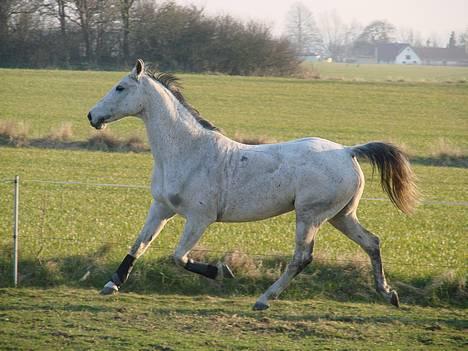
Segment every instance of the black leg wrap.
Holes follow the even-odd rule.
[[[112,276],[112,280],[119,288],[126,281],[133,267],[134,262],[136,258],[130,255],[126,255],[126,256],[120,265],[117,270]]]
[[[192,260],[189,260],[184,267],[186,270],[202,275],[211,279],[216,279],[218,272],[218,268],[215,266],[207,264],[201,263],[196,262]]]
[[[305,260],[299,264],[296,272],[294,273],[294,277],[295,277],[305,269],[313,260],[313,258],[312,257],[306,260]]]

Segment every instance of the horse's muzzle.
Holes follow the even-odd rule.
[[[90,111],[87,116],[90,123],[92,127],[99,130],[104,128],[106,124],[105,123],[105,118],[103,117],[99,119],[95,122],[93,122],[92,116]]]

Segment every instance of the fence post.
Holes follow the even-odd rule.
[[[18,245],[19,223],[19,176],[15,176],[14,185],[14,208],[13,231],[13,239],[14,243],[13,252],[13,274],[14,286],[17,287],[18,283]]]

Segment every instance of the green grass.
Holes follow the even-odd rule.
[[[123,290],[128,292],[117,298],[105,300],[95,295],[124,256],[142,225],[151,200],[147,188],[120,188],[39,183],[34,180],[44,180],[149,185],[152,162],[150,154],[0,147],[0,288],[0,349],[50,349],[52,338],[57,349],[158,349],[162,350],[263,349],[463,349],[466,345],[466,280],[468,239],[466,235],[468,190],[466,168],[414,165],[425,200],[454,202],[459,204],[424,203],[412,217],[403,216],[387,201],[362,201],[359,212],[362,223],[381,237],[383,257],[390,283],[399,290],[404,308],[398,311],[386,305],[374,291],[367,258],[356,245],[328,225],[321,228],[316,245],[316,261],[299,276],[266,314],[253,313],[249,310],[257,295],[278,277],[293,250],[294,214],[289,214],[254,223],[212,225],[202,239],[197,255],[205,261],[224,259],[233,261],[236,279],[222,284],[211,282],[175,267],[170,257],[182,230],[183,222],[179,217],[170,223],[136,266]],[[222,127],[227,135],[262,136],[283,140],[311,135],[349,144],[385,139],[404,144],[412,154],[423,159],[432,157],[434,145],[442,138],[461,150],[467,150],[468,84],[317,81],[270,78],[252,78],[198,75],[182,75],[188,98],[206,117]],[[74,140],[84,140],[91,132],[86,117],[87,111],[116,81],[122,73],[14,70],[0,70],[0,120],[23,121],[31,126],[30,137],[43,137],[63,122],[73,122]],[[29,289],[11,290],[12,183],[2,181],[21,175],[20,256],[20,285]],[[112,124],[112,130],[119,136],[144,135],[143,124],[133,118]],[[367,163],[363,165],[367,181],[364,198],[385,198]],[[237,250],[248,254],[237,258],[223,253]]]
[[[95,290],[49,289],[0,289],[0,350],[49,350],[62,349],[85,350],[244,350],[434,350],[465,350],[467,344],[466,329],[468,325],[465,310],[453,308],[429,308],[410,306],[398,310],[388,306],[364,303],[335,302],[322,299],[311,301],[278,301],[274,309],[261,313],[250,311],[250,300],[245,298],[191,297],[176,295],[149,295],[125,294],[112,298],[100,298]]]
[[[312,68],[320,74],[321,79],[332,79],[362,81],[395,81],[418,82],[424,83],[431,82],[448,82],[452,83],[468,81],[468,67],[462,67],[436,66],[412,65],[376,64],[359,64],[331,63],[319,62],[317,63],[304,63],[303,66],[306,70]]]

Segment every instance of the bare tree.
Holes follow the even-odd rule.
[[[458,41],[461,45],[467,47],[468,49],[468,27],[467,27],[464,32],[460,33],[459,36]]]
[[[323,45],[321,36],[314,19],[312,12],[301,2],[297,2],[292,5],[287,15],[286,30],[286,35],[287,37],[295,47],[298,53],[302,55],[305,55],[315,51],[322,51]]]
[[[94,14],[97,9],[97,0],[71,0],[74,5],[74,10],[76,14],[76,19],[73,17],[72,21],[79,25],[82,34],[85,51],[85,56],[87,61],[90,62],[92,58],[91,37],[91,28],[92,18]]]
[[[119,4],[120,12],[122,23],[122,59],[123,63],[128,64],[129,62],[129,45],[130,23],[130,11],[135,1],[136,0],[119,0]]]
[[[427,38],[426,43],[426,47],[439,47],[439,36],[435,33],[434,32]]]
[[[31,15],[41,8],[42,4],[42,0],[34,0],[30,1],[22,0],[0,0],[0,61],[15,61],[14,57],[11,52],[9,47],[13,41],[10,34],[10,28],[14,26],[17,30],[16,34],[18,35],[19,47],[21,47],[24,43],[23,39],[31,22]]]
[[[449,49],[455,48],[457,43],[456,40],[456,35],[454,31],[453,30],[450,34],[449,40],[447,46],[447,48],[451,48]]]
[[[4,42],[8,36],[8,24],[10,16],[11,16],[12,8],[14,1],[15,0],[4,0],[0,1],[0,43],[4,46]]]
[[[42,1],[40,0],[31,1],[21,0],[0,0],[0,37],[8,36],[8,25],[10,21],[15,15],[26,14],[32,14],[38,10],[42,5]]]
[[[347,55],[353,43],[361,32],[362,28],[357,22],[353,22],[349,25],[343,22],[336,10],[330,12],[321,14],[319,21],[319,28],[322,35],[324,47],[328,55],[338,62],[343,61]]]
[[[419,47],[423,46],[421,36],[419,32],[415,31],[411,28],[407,27],[399,27],[396,34],[397,41],[403,43],[407,43],[414,47]]]
[[[45,10],[45,14],[57,20],[59,24],[61,41],[62,51],[60,52],[62,65],[68,65],[70,57],[69,56],[69,44],[67,32],[67,25],[69,17],[69,12],[70,0],[46,0],[43,6]]]
[[[95,56],[95,60],[97,64],[107,63],[110,61],[114,60],[114,57],[120,59],[120,38],[121,26],[118,20],[119,18],[119,7],[115,0],[96,0],[96,10],[93,16],[91,26],[92,30]]]

